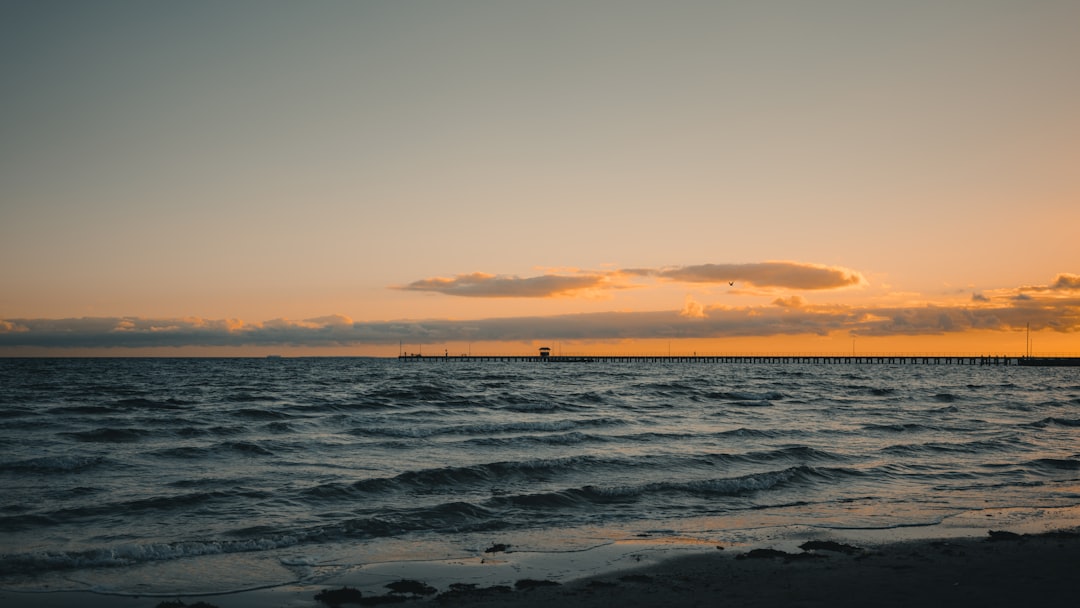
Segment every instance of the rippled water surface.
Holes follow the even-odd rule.
[[[193,572],[209,571],[223,557],[249,581],[303,571],[348,547],[354,560],[433,548],[447,553],[493,539],[522,534],[540,550],[566,542],[567,530],[610,530],[615,536],[665,531],[710,536],[755,522],[840,528],[882,528],[933,524],[958,514],[994,508],[1045,508],[1080,505],[1080,369],[895,365],[757,365],[670,363],[477,363],[318,358],[312,359],[0,359],[0,585],[30,586],[69,580],[150,577],[155,566],[187,560]]]

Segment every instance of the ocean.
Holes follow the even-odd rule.
[[[573,551],[634,538],[678,538],[725,545],[760,541],[794,530],[811,532],[920,529],[931,535],[952,526],[977,528],[985,518],[1019,525],[1080,506],[1080,369],[989,366],[644,363],[410,362],[367,358],[163,359],[0,359],[0,588],[12,590],[92,590],[136,594],[216,592],[308,582],[366,564],[479,556],[501,544],[532,553]]]

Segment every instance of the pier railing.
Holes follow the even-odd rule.
[[[832,354],[778,355],[751,354],[745,355],[558,355],[541,356],[535,355],[436,355],[404,354],[399,356],[399,360],[407,362],[524,362],[547,363],[667,363],[736,364],[781,364],[854,365],[858,364],[891,365],[936,365],[1047,366],[1080,366],[1080,356],[1045,356],[1033,357],[1012,355],[902,354],[863,354],[841,355]]]

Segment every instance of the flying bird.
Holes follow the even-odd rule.
[[[729,281],[729,286],[733,286],[734,284],[734,282],[733,281]]]

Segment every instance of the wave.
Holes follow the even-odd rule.
[[[443,532],[452,531],[459,532],[503,529],[510,526],[509,522],[501,520],[497,513],[481,505],[460,501],[456,501],[424,508],[408,509],[387,512],[375,517],[350,519],[343,523],[342,530],[347,536],[367,536],[378,537],[393,536],[408,532],[433,530]]]
[[[277,410],[250,408],[243,408],[229,413],[233,417],[248,420],[267,420],[274,421],[290,419],[294,417],[288,413]]]
[[[831,462],[848,461],[849,457],[836,453],[805,446],[791,446],[772,450],[751,452],[737,457],[741,461],[756,463],[781,462]]]
[[[576,445],[593,442],[606,442],[610,440],[606,437],[578,432],[574,432],[545,435],[525,435],[510,437],[488,437],[469,439],[466,443],[483,446],[506,446],[536,444],[541,445],[556,445],[565,446]]]
[[[55,520],[47,516],[38,514],[16,514],[18,515],[0,516],[0,531],[9,532],[18,532],[26,530],[37,530],[55,524]],[[4,572],[1,567],[0,572]]]
[[[419,427],[400,424],[393,426],[360,427],[349,430],[350,434],[360,436],[401,437],[424,438],[442,435],[475,435],[488,436],[501,434],[544,431],[551,432],[567,431],[585,428],[616,426],[625,424],[625,420],[610,417],[577,420],[569,419],[530,421],[497,422],[478,424]]]
[[[773,405],[772,401],[764,400],[759,401],[737,401],[731,402],[731,406],[732,405],[743,407],[768,407]]]
[[[633,502],[649,496],[670,496],[675,493],[687,494],[702,498],[730,497],[747,495],[778,488],[792,483],[803,484],[831,478],[836,473],[804,465],[783,469],[734,477],[679,481],[667,481],[611,486],[590,485],[547,493],[494,497],[489,502],[494,505],[549,509],[575,508],[607,504],[614,502]]]
[[[588,470],[590,477],[609,470],[612,475],[619,471],[636,470],[645,475],[644,469],[660,471],[673,469],[705,471],[733,465],[789,462],[798,464],[779,471],[685,482],[652,482],[631,486],[607,487],[592,485],[573,490],[546,492],[538,496],[551,498],[551,506],[579,504],[583,500],[587,503],[595,497],[625,497],[676,491],[690,491],[700,495],[733,495],[741,492],[768,488],[798,476],[807,478],[821,474],[807,463],[813,461],[835,461],[841,457],[807,448],[759,452],[754,455],[719,455],[689,459],[677,459],[662,457],[642,459],[607,459],[590,456],[519,462],[499,462],[460,468],[447,468],[411,471],[392,477],[377,477],[350,484],[334,483],[324,484],[303,490],[301,494],[316,500],[351,500],[361,496],[383,495],[389,492],[411,492],[422,491],[426,494],[467,494],[468,487],[491,491],[492,487],[529,487],[538,484],[549,485],[560,475]],[[499,496],[495,502],[536,502],[535,495]]]
[[[1070,418],[1048,417],[1035,422],[1029,423],[1026,425],[1029,426],[1039,428],[1044,428],[1049,426],[1080,427],[1080,418]]]
[[[124,398],[116,401],[112,404],[117,408],[123,409],[130,408],[178,409],[185,409],[189,406],[197,404],[198,402],[174,398],[162,400],[156,400],[144,398]]]
[[[785,394],[777,391],[754,392],[736,391],[725,391],[723,392],[709,392],[704,395],[707,399],[735,402],[747,402],[751,403],[776,401],[785,399]]]
[[[966,442],[932,442],[912,444],[899,444],[886,447],[880,450],[881,454],[904,455],[919,455],[931,453],[939,453],[978,454],[996,452],[1009,452],[1015,450],[1015,441],[996,439],[994,440],[982,440]]]
[[[773,429],[757,429],[745,427],[722,431],[711,434],[712,437],[719,438],[727,437],[750,438],[777,438],[801,433],[802,431],[786,429],[781,430]]]
[[[208,458],[214,456],[214,451],[210,448],[190,446],[180,446],[182,447],[168,448],[151,452],[151,455],[161,458],[171,459],[192,460]]]
[[[502,410],[525,413],[542,412],[549,412],[581,409],[582,408],[571,407],[552,401],[545,401],[529,399],[514,399],[502,398],[491,406]]]
[[[950,405],[945,407],[936,409],[930,410],[929,409],[930,413],[939,414],[947,414],[958,413],[962,410],[954,405]]]
[[[270,494],[262,490],[231,490],[203,491],[178,494],[153,496],[139,499],[109,502],[99,502],[89,505],[62,508],[32,515],[52,524],[63,524],[106,515],[110,516],[121,515],[125,517],[137,517],[140,513],[150,512],[161,513],[186,511],[195,506],[215,501],[227,502],[270,498]]]
[[[610,434],[597,437],[595,439],[602,442],[621,443],[642,443],[649,444],[653,443],[662,444],[675,441],[693,440],[701,437],[701,435],[696,433],[680,432],[662,432],[651,431],[647,432],[622,434]]]
[[[904,433],[930,431],[939,429],[916,423],[895,423],[891,424],[867,424],[860,427],[865,431],[881,431],[893,433]]]
[[[794,470],[812,463],[844,461],[847,457],[807,447],[788,447],[745,454],[717,454],[674,456],[604,457],[587,455],[548,459],[496,462],[463,467],[443,467],[404,472],[392,477],[376,477],[350,483],[334,482],[322,484],[303,490],[300,495],[318,501],[352,500],[361,496],[371,497],[396,493],[455,494],[467,493],[471,489],[490,491],[493,486],[503,487],[510,486],[525,487],[536,483],[551,484],[561,477],[623,476],[630,472],[643,477],[657,477],[668,471],[704,471],[751,465],[755,466],[786,463],[797,465]],[[648,483],[643,487],[662,487],[654,483]]]
[[[272,433],[279,434],[290,433],[294,431],[293,423],[281,421],[275,421],[266,424],[262,428]]]
[[[256,403],[265,402],[274,403],[280,400],[278,395],[270,393],[262,394],[255,392],[238,392],[229,396],[229,401],[237,403]]]
[[[62,456],[53,456],[41,457],[5,463],[0,463],[0,471],[43,473],[47,474],[80,472],[110,462],[107,458],[99,456],[86,456],[64,455]]]
[[[617,458],[607,460],[592,456],[575,456],[563,458],[497,462],[464,467],[446,467],[409,471],[387,478],[373,478],[359,481],[347,486],[337,483],[325,484],[304,491],[303,493],[318,497],[352,496],[358,493],[377,493],[391,491],[409,491],[421,489],[431,492],[443,487],[458,492],[471,485],[481,484],[540,481],[559,473],[584,469],[593,470],[620,462]]]
[[[254,455],[274,455],[274,451],[254,442],[246,441],[238,441],[220,444],[214,449],[225,449],[245,454]]]
[[[80,404],[78,405],[70,405],[56,406],[52,407],[48,410],[50,414],[83,414],[87,415],[108,414],[117,412],[116,408],[108,405],[88,404]]]
[[[448,383],[418,383],[408,386],[393,385],[371,392],[370,396],[374,398],[384,398],[400,403],[427,402],[439,402],[449,397],[453,397],[461,394],[461,388]]]
[[[75,431],[63,432],[59,434],[83,442],[124,443],[135,442],[139,441],[145,437],[151,436],[152,432],[144,429],[132,428],[110,428],[104,427],[86,431]]]
[[[80,551],[46,551],[23,553],[0,554],[0,571],[21,574],[38,574],[44,571],[69,570],[92,568],[129,566],[144,563],[173,560],[201,556],[270,550],[293,546],[303,541],[302,537],[287,535],[276,538],[260,538],[245,540],[177,542],[171,543],[127,544]]]
[[[1053,471],[1060,471],[1064,470],[1073,471],[1080,471],[1080,457],[1074,457],[1072,458],[1043,458],[1032,460],[1028,464],[1034,468]]]
[[[898,394],[896,387],[886,387],[858,384],[853,384],[842,387],[847,391],[857,394],[865,394],[873,396],[889,396]]]
[[[180,436],[185,437],[218,436],[230,436],[244,433],[248,431],[247,427],[236,425],[238,426],[223,426],[205,427],[187,426],[176,430],[175,433]]]

